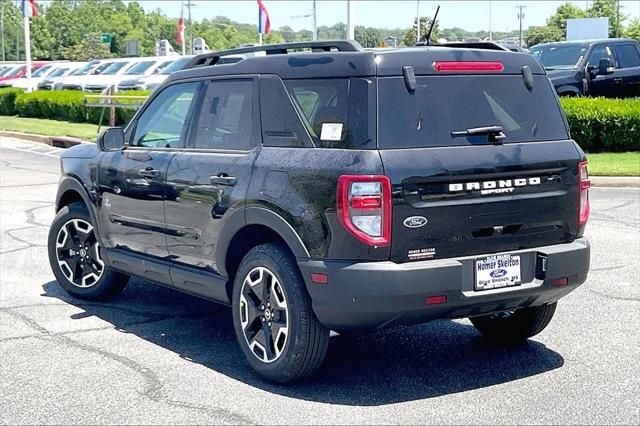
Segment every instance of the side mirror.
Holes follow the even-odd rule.
[[[598,69],[598,74],[601,75],[606,75],[611,74],[615,71],[613,65],[610,60],[606,58],[602,58],[599,62]]]
[[[112,128],[108,128],[102,131],[97,138],[97,142],[98,148],[102,151],[122,150],[126,146],[125,142],[124,131],[121,127],[114,127]]]

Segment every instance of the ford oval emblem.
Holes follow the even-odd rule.
[[[499,278],[505,276],[507,273],[508,272],[504,269],[496,269],[490,273],[491,277],[495,278]]]
[[[412,228],[418,228],[423,226],[427,224],[428,221],[427,218],[420,216],[412,216],[407,218],[406,218],[403,223],[405,227]]]

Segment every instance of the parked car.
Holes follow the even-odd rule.
[[[87,91],[87,86],[94,86],[100,83],[114,78],[114,76],[123,74],[126,70],[136,63],[137,59],[125,58],[119,58],[115,59],[109,59],[101,61],[92,71],[84,75],[67,77],[61,87],[66,90],[76,90]],[[101,91],[102,89],[96,90]]]
[[[64,89],[64,85],[68,83],[73,84],[79,77],[94,74],[98,68],[102,67],[106,67],[102,60],[92,60],[66,76],[51,78],[51,85],[45,85],[40,88],[47,90],[60,90]]]
[[[113,72],[113,70],[106,70],[102,73],[94,78],[91,83],[85,85],[85,91],[100,92],[110,87],[115,86],[117,87],[120,82],[133,78],[140,78],[146,76],[152,75],[154,71],[167,62],[166,57],[141,57],[139,58],[130,58],[130,65],[125,68],[122,72]]]
[[[192,59],[192,56],[185,56],[177,59],[173,58],[163,62],[150,74],[133,78],[123,79],[118,85],[118,91],[135,90],[153,90],[159,86],[170,74],[179,70]]]
[[[0,87],[10,87],[14,81],[26,75],[27,69],[26,65],[22,64],[13,68],[12,70],[0,77]],[[43,62],[33,62],[31,68],[31,72],[33,73],[40,68],[47,64]]]
[[[86,62],[64,62],[66,63],[61,63],[52,71],[45,77],[42,78],[38,83],[37,88],[40,90],[53,90],[57,82],[61,82],[63,78],[73,74],[84,67],[89,63]]]
[[[535,45],[529,49],[530,53],[540,60],[547,72],[550,79],[560,96],[600,96],[616,98],[623,98],[640,96],[640,46],[637,41],[630,39],[604,39],[600,40],[559,42]]]
[[[312,374],[323,362],[331,330],[342,333],[466,316],[485,337],[504,342],[520,342],[541,332],[550,323],[559,300],[587,280],[591,250],[584,233],[590,211],[586,155],[570,137],[567,121],[542,65],[530,55],[505,51],[433,46],[369,51],[350,41],[323,41],[252,47],[197,56],[161,84],[125,127],[107,129],[96,143],[72,147],[61,156],[61,177],[47,245],[51,267],[60,286],[77,299],[102,300],[121,292],[132,274],[230,306],[237,340],[249,364],[265,379],[283,382]],[[223,57],[254,52],[268,53],[218,67]]]

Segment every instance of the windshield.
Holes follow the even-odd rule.
[[[564,139],[568,137],[560,109],[546,75],[535,75],[532,90],[527,89],[522,77],[517,75],[493,76],[476,76],[433,76],[417,77],[417,88],[414,94],[407,92],[403,77],[378,79],[379,127],[379,147],[383,149],[412,148],[489,144],[488,133],[464,134],[476,128],[499,126],[504,134],[503,143],[556,140]]]
[[[162,69],[159,73],[160,74],[167,75],[177,71],[181,70],[182,68],[191,58],[183,58],[176,60]]]
[[[153,74],[162,74],[162,72],[167,66],[171,65],[174,61],[168,61],[161,63],[153,72]]]
[[[145,73],[150,67],[156,63],[156,61],[144,61],[146,62],[141,62],[134,65],[124,73],[127,75],[141,75]]]
[[[117,74],[120,70],[129,64],[128,62],[113,62],[103,71],[98,74],[103,75],[113,75]]]
[[[12,69],[15,69],[12,67],[6,67],[0,71],[0,77],[4,76],[9,73]]]
[[[53,65],[48,65],[39,68],[34,71],[33,70],[32,77],[40,77],[44,75],[52,66]]]
[[[25,66],[21,66],[16,68],[15,68],[4,76],[5,77],[15,77],[19,75],[23,72],[25,71]]]
[[[588,46],[587,44],[563,44],[559,45],[542,45],[531,47],[528,51],[539,60],[547,70],[560,69],[573,69],[579,63],[586,53]]]
[[[55,70],[47,77],[57,77],[61,76],[66,72],[67,72],[69,68],[59,68]]]

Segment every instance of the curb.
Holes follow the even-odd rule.
[[[636,188],[640,188],[640,177],[623,177],[601,176],[593,176],[593,175],[588,178],[591,180],[592,187],[617,187]]]
[[[87,143],[93,143],[79,138],[67,136],[47,136],[35,134],[9,131],[0,131],[0,137],[8,137],[25,140],[33,142],[41,143],[55,147],[64,148],[68,148],[77,145]]]

